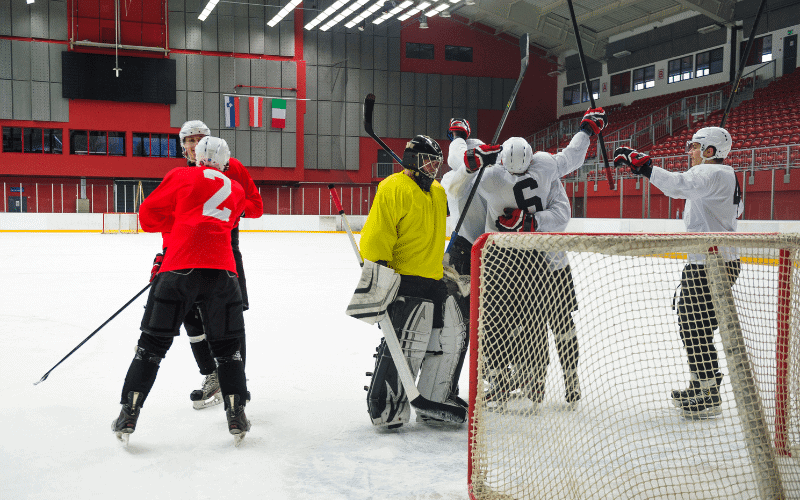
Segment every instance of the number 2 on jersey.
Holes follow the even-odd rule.
[[[526,177],[514,185],[513,190],[518,209],[525,210],[532,206],[536,208],[535,212],[543,211],[543,205],[540,197],[535,195],[527,197],[524,191],[526,189],[534,191],[539,187],[537,181],[530,177]]]
[[[230,179],[220,172],[209,168],[204,170],[204,177],[211,179],[221,179],[223,183],[222,187],[213,194],[203,205],[203,215],[213,217],[224,222],[228,222],[231,214],[231,210],[227,208],[220,208],[221,204],[229,197],[232,191]]]

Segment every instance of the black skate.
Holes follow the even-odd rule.
[[[190,398],[193,402],[193,408],[199,410],[220,404],[222,401],[222,395],[220,388],[217,372],[215,370],[212,374],[206,375],[203,384],[202,389],[191,391]]]
[[[682,391],[678,390],[672,390],[671,395],[673,405],[679,408],[682,408],[685,402],[692,398],[700,396],[701,388],[700,379],[696,373],[692,373],[690,382],[688,388]],[[721,385],[723,377],[722,373],[716,371],[715,376],[717,386]]]
[[[581,398],[581,390],[579,381],[576,371],[572,373],[565,374],[565,400],[570,405],[576,404]]]
[[[682,402],[682,409],[685,417],[691,419],[704,419],[713,417],[721,413],[721,399],[719,393],[719,386],[714,383],[719,379],[712,379],[710,382],[715,385],[708,387],[702,387],[705,383],[701,382],[701,387],[696,393],[694,397],[688,399]]]
[[[234,437],[234,445],[238,447],[251,427],[251,425],[245,414],[245,406],[240,404],[240,395],[228,395],[225,401],[226,415],[228,422],[229,431]]]
[[[112,430],[115,434],[118,440],[127,446],[130,435],[135,431],[137,421],[139,416],[143,398],[143,393],[132,391],[128,393],[128,402],[122,405],[121,411],[119,417],[114,421],[112,421]]]
[[[491,370],[489,375],[485,381],[488,386],[484,391],[484,399],[486,406],[489,411],[504,411],[511,396],[512,388],[509,381],[510,375],[506,369],[499,370]]]

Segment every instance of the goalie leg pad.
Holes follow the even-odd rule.
[[[377,350],[375,368],[373,372],[367,396],[368,409],[373,425],[379,426],[398,427],[409,420],[410,408],[406,392],[400,381],[394,361],[383,339]],[[412,374],[416,376],[425,355],[432,331],[434,305],[431,301],[415,297],[399,296],[389,308],[390,317],[400,344]],[[385,336],[393,332],[384,332]]]
[[[401,280],[399,275],[389,268],[364,259],[361,277],[351,300],[346,310],[346,314],[371,324],[378,322],[383,316],[397,295]]]
[[[458,382],[460,371],[466,351],[467,340],[467,333],[466,324],[454,296],[448,296],[443,307],[443,327],[434,329],[424,359],[418,385],[418,389],[424,398],[437,402],[444,402],[450,399]]]

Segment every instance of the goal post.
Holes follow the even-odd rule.
[[[138,213],[134,212],[107,212],[102,214],[102,234],[139,234],[140,228]]]
[[[472,250],[468,486],[472,499],[654,499],[659,498],[800,499],[800,234],[512,234],[492,233],[477,239]],[[702,412],[686,411],[673,402],[672,390],[686,390],[691,376],[678,318],[681,278],[688,263],[699,266],[707,279],[707,295],[714,308],[696,321],[712,328],[722,378],[717,404]],[[549,277],[570,270],[578,306],[572,313],[554,314],[575,309],[563,281]],[[581,397],[574,403],[566,392],[573,380],[565,372],[576,368]],[[731,287],[731,263],[739,260],[741,268]]]

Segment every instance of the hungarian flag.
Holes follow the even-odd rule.
[[[225,108],[225,126],[229,128],[234,128],[239,126],[239,117],[238,108],[239,106],[238,97],[230,96],[224,96]]]
[[[249,127],[263,127],[263,121],[262,117],[263,111],[263,99],[259,97],[249,97]]]
[[[286,100],[272,98],[272,119],[271,126],[274,128],[285,128],[286,124]]]

